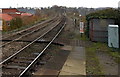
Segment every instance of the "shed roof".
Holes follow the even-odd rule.
[[[119,18],[120,14],[120,11],[119,10],[110,8],[111,9],[106,9],[95,12],[88,14],[86,17],[87,20],[94,19],[115,19],[115,20]]]

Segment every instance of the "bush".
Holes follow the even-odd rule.
[[[16,30],[14,29],[18,30],[19,28],[23,28],[25,26],[30,26],[34,24],[39,21],[43,20],[45,18],[42,18],[38,16],[32,15],[34,16],[32,16],[18,17],[11,20],[10,22],[10,26],[8,25],[6,25],[8,24],[4,21],[3,25],[4,23],[3,27],[3,31],[7,31]]]
[[[115,9],[109,8],[110,9],[106,9],[98,11],[97,12],[91,13],[86,16],[86,18],[89,22],[89,20],[95,18],[102,19],[106,18],[119,19],[118,15],[119,17],[120,15],[120,11]]]
[[[23,24],[22,19],[20,18],[15,18],[11,20],[10,23],[10,29],[12,30],[13,29],[20,28]]]
[[[2,19],[3,23],[2,21],[3,25],[2,26],[3,31],[8,31],[9,29],[9,27],[8,27],[6,22],[3,20]]]

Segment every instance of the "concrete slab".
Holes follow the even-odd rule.
[[[61,70],[59,75],[86,75],[86,61],[85,52],[85,48],[83,47],[74,47],[72,51],[71,51],[69,56],[68,56],[67,60],[64,65],[62,69],[63,70]]]
[[[84,73],[84,69],[83,69],[79,67],[79,68],[71,66],[64,66],[61,71],[69,72],[69,73],[73,74],[74,73],[76,75],[86,75]]]
[[[70,58],[74,59],[85,60],[84,57],[85,59],[84,55],[79,56],[81,55],[80,54],[76,54],[72,53],[73,54],[69,54],[71,55],[67,58],[71,59]]]
[[[78,75],[71,73],[62,71],[61,73],[62,75],[57,76],[59,77],[87,77],[84,75]]]
[[[67,72],[65,71],[61,71],[61,77],[63,75],[79,75],[79,74]],[[60,76],[59,75],[59,77],[60,77]],[[72,76],[72,77],[73,77],[74,76]]]
[[[66,63],[65,62],[64,66],[69,66],[81,69],[83,68],[84,70],[85,61],[81,60],[81,61],[78,59],[68,59]]]

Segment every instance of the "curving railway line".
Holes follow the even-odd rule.
[[[2,75],[3,77],[7,75],[13,75],[17,77],[21,77],[27,75],[32,75],[32,71],[33,72],[35,71],[35,67],[37,67],[37,65],[42,64],[42,58],[45,53],[47,53],[47,48],[48,50],[50,46],[55,39],[57,39],[57,38],[64,28],[66,24],[66,18],[63,16],[62,16],[59,21],[49,28],[49,30],[48,30],[38,37],[31,42],[24,46],[24,47],[17,51],[13,54],[5,59],[1,62],[0,63],[0,64],[2,68]],[[34,44],[36,43],[34,42],[39,41],[41,40],[50,40],[50,42],[46,43],[39,43],[39,45]],[[36,47],[37,48],[32,48],[32,47]]]
[[[27,29],[18,32],[13,34],[13,35],[9,35],[8,37],[4,37],[4,38],[2,38],[2,41],[7,41],[4,43],[0,47],[3,47],[24,37],[28,36],[29,35],[33,33],[38,32],[40,30],[48,26],[49,24],[54,23],[56,21],[56,19],[59,19],[57,17],[54,17],[54,18],[49,20],[43,23],[40,23],[40,24],[35,25]],[[8,41],[8,42],[7,42]]]
[[[1,53],[3,53],[2,58],[3,59],[7,58],[9,56],[17,51],[29,43],[27,42],[23,42],[24,40],[27,41],[29,40],[32,41],[34,40],[41,35],[51,28],[53,26],[59,22],[60,21],[60,17],[57,17],[53,19],[48,22],[45,23],[41,25],[35,26],[34,30],[33,28],[31,29],[32,28],[28,28],[31,30],[25,31],[25,34],[24,32],[22,33],[20,34],[22,35],[18,34],[15,36],[15,35],[5,39],[2,40],[5,41],[5,44],[1,45],[3,46],[2,49],[3,52]]]

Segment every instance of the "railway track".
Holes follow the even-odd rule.
[[[36,68],[36,64],[42,64],[41,59],[41,58],[44,54],[45,52],[52,43],[54,41],[64,28],[66,23],[65,21],[65,17],[62,17],[61,21],[57,23],[57,24],[52,27],[47,31],[43,34],[34,40],[30,43],[26,45],[26,46],[19,50],[15,53],[7,58],[1,62],[0,61],[0,65],[2,65],[3,77],[7,75],[13,75],[17,77],[21,77],[25,75],[32,75],[32,73],[34,69],[35,66]],[[50,40],[50,42],[48,43],[44,43],[46,44],[42,43],[43,44],[39,43],[40,44],[36,46],[35,43],[37,41],[44,40],[42,39],[46,40]],[[34,47],[36,48],[31,48]]]
[[[11,40],[11,41],[3,43],[0,47],[3,47],[7,45],[20,39],[27,36],[40,30],[44,28],[48,25],[55,22],[57,18],[54,18],[50,20],[40,24],[38,24],[34,26],[24,30],[16,33],[10,36],[3,38],[2,41]]]
[[[46,23],[51,21],[57,17],[58,16],[59,18],[59,15],[56,15],[56,16],[48,20],[42,22],[30,27],[20,31],[10,34],[8,34],[4,36],[2,36],[2,39],[5,39],[9,37],[14,36],[20,33],[25,32],[28,30],[32,29],[40,25],[44,25]]]
[[[28,42],[22,42],[23,40],[27,41],[25,40],[29,41],[28,40],[32,41],[41,35],[48,30],[50,29],[48,28],[50,28],[60,21],[60,20],[59,16],[58,18],[56,18],[52,21],[46,24],[41,28],[41,27],[28,33],[21,36],[16,39],[12,39],[14,40],[10,39],[6,39],[8,40],[12,40],[9,42],[3,47],[2,48],[2,52],[3,50],[2,54],[3,52],[2,59],[4,59],[6,58],[17,51],[21,48],[28,44]],[[19,41],[21,42],[16,42]]]

